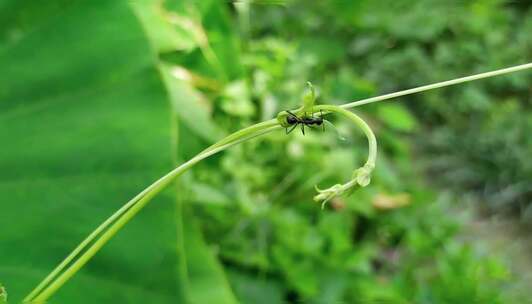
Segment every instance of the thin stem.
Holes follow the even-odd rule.
[[[215,148],[228,143],[234,140],[239,138],[244,135],[262,130],[266,128],[271,128],[269,127],[280,125],[276,119],[272,119],[270,120],[264,121],[243,129],[237,131],[231,134],[209,147],[204,150],[199,154],[205,153]]]
[[[457,84],[481,79],[528,69],[532,68],[532,63],[529,63],[520,65],[479,74],[469,76],[446,81],[436,83],[422,86],[397,92],[360,100],[345,104],[339,106],[345,108],[352,108],[363,105],[371,103],[385,100],[398,97],[417,93],[438,88],[440,88]]]
[[[161,178],[147,188],[121,208],[94,231],[33,291],[23,300],[26,302],[44,302],[51,296],[87,262],[137,213],[157,194],[176,178],[200,161],[208,157],[232,146],[253,138],[273,131],[281,127],[271,123],[261,123],[239,131],[232,134],[207,149]],[[113,223],[80,257],[76,259],[69,268],[59,275],[59,272],[69,263],[93,240],[111,223]],[[40,292],[47,284],[48,286],[44,291]],[[58,277],[49,284],[48,283],[55,277]]]

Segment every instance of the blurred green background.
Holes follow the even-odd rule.
[[[0,0],[0,283],[7,289],[10,303],[17,303],[95,227],[148,184],[225,135],[299,105],[306,80],[318,87],[321,103],[337,104],[430,83],[532,61],[532,2],[525,0],[319,1],[113,0],[74,0],[34,1]],[[372,184],[349,197],[333,199],[323,211],[312,199],[315,184],[324,187],[347,180],[368,154],[364,136],[343,121],[331,118],[337,129],[285,136],[284,131],[242,144],[204,161],[157,198],[130,223],[52,299],[52,303],[530,303],[532,242],[528,236],[532,219],[532,73],[526,71],[355,108],[375,130],[379,144],[379,156]]]

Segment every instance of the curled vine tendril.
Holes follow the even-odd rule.
[[[294,111],[298,115],[312,115],[315,113],[320,113],[327,114],[334,113],[342,115],[346,117],[363,131],[368,139],[369,149],[369,154],[366,163],[361,167],[354,170],[351,180],[343,184],[336,184],[326,189],[321,190],[317,186],[315,187],[318,194],[314,196],[314,200],[322,203],[322,209],[326,203],[335,197],[343,195],[350,195],[357,187],[365,187],[370,183],[372,171],[375,167],[377,152],[377,144],[375,135],[367,123],[357,115],[338,106],[330,105],[314,105],[316,98],[315,90],[310,82],[308,82],[308,89],[303,98],[303,107]],[[290,126],[287,120],[288,115],[288,111],[282,111],[277,116],[277,121],[281,126],[286,128]]]
[[[331,105],[320,105],[315,107],[315,111],[325,110],[329,112],[340,114],[344,116],[360,128],[362,129],[368,139],[369,153],[366,163],[361,167],[354,170],[352,176],[351,180],[343,184],[336,184],[329,188],[322,190],[316,187],[318,193],[314,198],[315,201],[322,201],[322,208],[324,208],[325,204],[334,197],[351,194],[357,187],[364,187],[370,184],[371,179],[371,175],[375,167],[377,154],[377,143],[375,135],[367,123],[357,115],[340,107]]]

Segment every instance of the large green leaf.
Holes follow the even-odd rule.
[[[168,101],[142,29],[126,3],[121,1],[81,1],[37,19],[35,25],[26,25],[27,30],[13,41],[5,41],[0,51],[0,64],[3,68],[0,83],[0,137],[4,143],[0,153],[1,181],[0,186],[2,217],[0,263],[0,276],[10,292],[11,299],[16,302],[53,268],[88,232],[149,182],[170,168],[170,161]],[[132,223],[53,299],[59,303],[129,302],[143,302],[148,298],[155,302],[168,303],[175,297],[175,227],[171,203],[162,198],[153,203],[144,214]],[[6,31],[17,32],[18,24],[13,22]],[[0,17],[11,14],[12,10],[3,10]]]
[[[15,304],[28,292],[87,234],[115,210],[151,182],[171,168],[172,164],[170,102],[158,70],[157,62],[142,27],[127,1],[73,1],[62,6],[62,1],[51,1],[44,3],[12,0],[0,4],[0,67],[0,137],[2,144],[0,152],[0,279],[9,291],[10,298]],[[186,233],[185,247],[178,250],[176,239],[175,197],[168,191],[152,203],[122,231],[76,276],[52,299],[52,303],[175,303],[184,298],[177,251],[184,249],[188,256],[205,257],[187,263],[211,261],[203,265],[202,275],[189,278],[191,290],[204,274],[209,278],[212,268],[222,280],[223,275],[197,229]],[[227,297],[231,297],[230,290],[221,284]]]

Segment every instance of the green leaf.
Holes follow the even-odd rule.
[[[0,150],[0,193],[3,227],[0,231],[2,246],[0,253],[0,276],[10,287],[10,298],[17,303],[93,228],[147,184],[171,168],[170,135],[168,112],[169,104],[146,38],[141,27],[126,1],[93,1],[77,3],[40,19],[38,23],[25,25],[30,29],[14,42],[0,46],[0,62],[3,72],[0,76],[0,126],[0,137],[6,145]],[[100,253],[52,299],[59,303],[126,302],[143,304],[148,298],[154,303],[167,303],[175,298],[175,226],[168,197],[158,199]],[[18,24],[9,24],[11,32],[18,28]],[[11,11],[1,11],[0,19]]]
[[[4,25],[0,31],[0,126],[0,137],[3,143],[0,153],[0,218],[1,226],[0,279],[9,286],[10,300],[16,304],[65,257],[87,234],[131,197],[172,168],[172,140],[171,103],[148,39],[128,1],[76,1],[63,6],[59,0],[43,3],[21,2],[13,0],[0,5],[0,19]],[[183,288],[190,287],[189,293],[206,303],[218,302],[219,297],[231,298],[230,289],[218,283],[223,274],[197,229],[187,225],[185,231],[188,255],[188,269],[192,270],[187,287],[180,284],[176,239],[175,194],[167,192],[156,199],[122,231],[52,298],[52,303],[174,303],[183,298]],[[204,288],[218,290],[197,295]],[[18,8],[15,12],[7,8]]]
[[[0,126],[0,137],[6,145],[0,150],[1,183],[0,190],[3,228],[0,232],[2,242],[0,276],[10,287],[11,300],[18,302],[87,234],[116,209],[145,186],[170,168],[168,103],[165,91],[154,64],[148,43],[140,26],[126,1],[92,1],[77,3],[44,19],[16,41],[2,46],[0,52],[0,64],[3,68],[0,83]],[[158,199],[101,252],[85,269],[62,289],[53,300],[62,303],[126,302],[139,303],[152,298],[154,303],[166,303],[174,298],[175,271],[174,222],[171,205],[167,197]],[[16,29],[18,24],[10,24],[11,29]],[[94,278],[88,281],[82,276]]]

